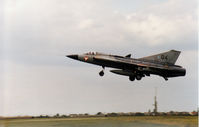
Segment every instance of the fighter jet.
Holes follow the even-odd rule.
[[[80,55],[76,54],[72,55],[67,55],[67,57],[84,62],[97,65],[102,66],[102,71],[99,72],[100,77],[101,76],[105,75],[104,74],[105,67],[117,68],[113,70],[110,70],[110,72],[120,75],[128,76],[130,81],[139,80],[146,76],[150,76],[151,74],[160,76],[164,78],[167,82],[168,78],[169,78],[181,76],[185,76],[186,72],[186,69],[181,66],[175,64],[181,52],[175,50],[171,50],[169,51],[154,55],[140,58],[136,59],[135,58],[131,58],[131,54],[124,56],[113,55],[101,53],[95,52],[97,53],[91,52]]]

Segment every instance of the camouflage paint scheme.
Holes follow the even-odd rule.
[[[103,70],[99,72],[99,75],[102,76],[104,75],[104,71],[105,67],[117,68],[115,69],[117,70],[110,70],[110,72],[121,75],[128,76],[129,76],[129,80],[134,81],[135,79],[140,80],[144,77],[146,76],[150,76],[150,74],[158,75],[162,77],[166,80],[168,80],[168,78],[181,76],[185,76],[186,72],[186,69],[178,65],[174,65],[177,60],[181,52],[179,51],[174,50],[170,50],[170,51],[154,55],[141,58],[137,59],[131,58],[131,54],[124,56],[112,55],[100,53],[96,52],[97,53],[91,52],[80,55],[74,54],[76,55],[67,55],[67,57],[84,62],[85,62],[101,66],[103,67]]]

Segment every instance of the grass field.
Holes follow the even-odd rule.
[[[0,127],[197,127],[198,125],[198,117],[196,116],[133,116],[131,117],[102,117],[82,118],[50,118],[24,119],[16,119],[4,120],[0,120]]]

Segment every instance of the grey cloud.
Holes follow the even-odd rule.
[[[51,11],[49,12],[44,9],[40,10],[44,4],[40,5],[37,10],[29,13],[26,13],[30,11],[19,13],[16,18],[17,20],[20,19],[17,23],[17,25],[11,26],[11,30],[9,31],[14,33],[10,35],[17,41],[12,47],[19,46],[29,49],[33,49],[38,47],[45,47],[47,43],[49,48],[52,50],[56,47],[60,48],[71,47],[69,48],[82,47],[90,47],[101,48],[110,47],[114,46],[116,48],[121,46],[120,43],[124,43],[124,47],[130,47],[130,45],[135,45],[142,46],[143,44],[152,47],[151,44],[156,43],[159,45],[170,43],[168,44],[178,44],[184,42],[186,46],[186,44],[191,42],[185,41],[192,37],[191,45],[195,45],[196,41],[196,33],[197,29],[193,26],[198,22],[191,18],[190,20],[186,18],[177,18],[174,19],[167,16],[161,16],[156,14],[157,8],[154,9],[154,11],[136,13],[136,16],[132,17],[130,21],[126,21],[126,14],[115,13],[112,11],[105,12],[110,9],[106,8],[103,12],[95,10],[101,10],[98,8],[93,11],[91,11],[96,5],[96,4],[86,7],[80,11],[79,8],[85,7],[79,3],[74,4],[74,3],[70,1],[63,7],[64,4],[56,3],[56,10]],[[49,6],[43,6],[47,9],[52,7],[51,3]],[[86,25],[87,29],[81,29]],[[157,25],[157,22],[162,23],[162,24]],[[74,7],[71,12],[70,9]],[[187,22],[191,22],[188,25]],[[38,2],[35,6],[39,4]],[[18,45],[21,43],[23,45]],[[189,15],[193,14],[188,13]],[[138,19],[142,19],[141,21]],[[26,43],[24,44],[24,40]]]

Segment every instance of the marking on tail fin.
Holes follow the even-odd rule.
[[[142,60],[155,62],[159,62],[161,63],[174,65],[178,58],[181,52],[179,51],[173,50],[169,50],[171,51],[161,53],[159,54],[154,55],[141,58],[139,59]]]

